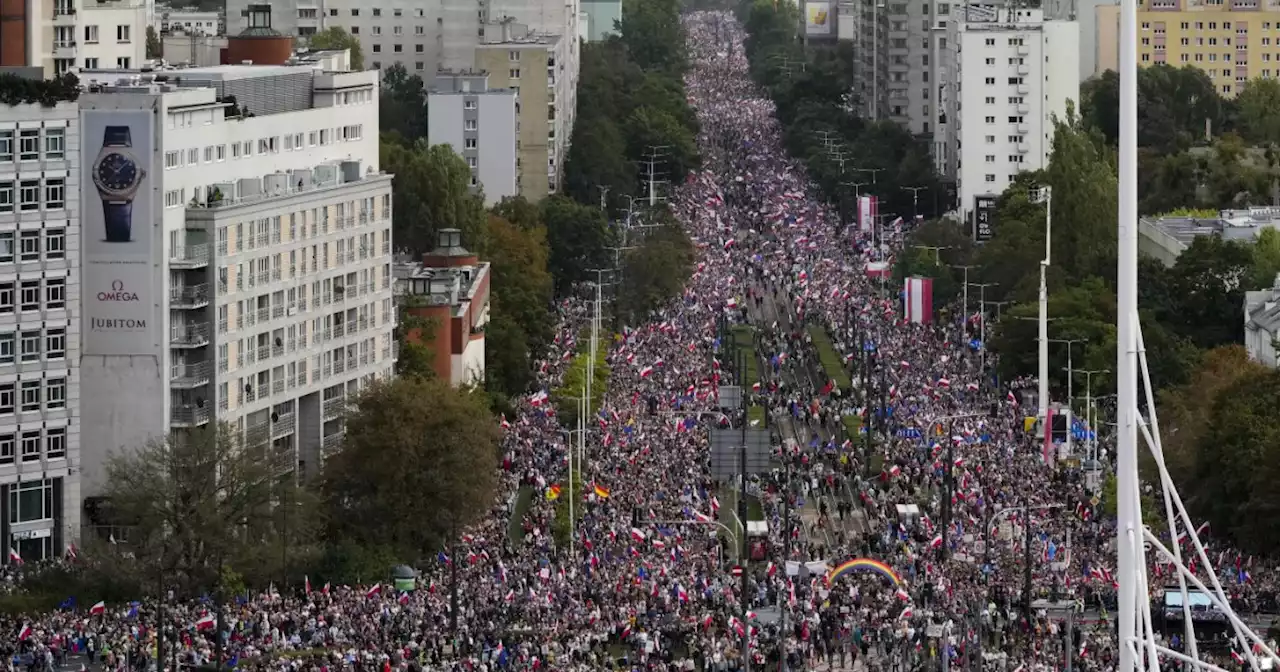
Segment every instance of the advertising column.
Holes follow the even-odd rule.
[[[153,112],[149,110],[84,110],[82,117],[85,174],[82,184],[93,186],[92,192],[86,188],[82,205],[84,314],[83,353],[92,356],[150,355],[155,352],[154,287],[152,276],[154,200],[152,196]]]
[[[859,230],[868,233],[873,232],[875,226],[877,214],[877,200],[875,196],[860,196],[858,202],[858,216]]]

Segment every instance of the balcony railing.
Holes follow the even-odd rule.
[[[171,326],[170,342],[172,347],[188,348],[193,347],[200,347],[208,344],[210,340],[210,325],[206,322],[195,322]]]
[[[171,365],[170,382],[172,387],[183,388],[189,388],[207,384],[210,380],[212,373],[212,367],[210,362],[201,362]]]
[[[294,433],[295,429],[295,413],[286,413],[279,415],[275,422],[271,426],[271,434],[272,438],[279,438]]]
[[[322,407],[322,417],[326,420],[338,417],[344,412],[347,403],[345,398],[340,397],[331,399],[324,400]]]
[[[210,262],[209,247],[206,243],[187,246],[180,246],[172,248],[170,254],[170,266],[174,268],[184,268],[188,269],[206,267]]]
[[[171,425],[179,427],[189,427],[205,425],[210,421],[211,415],[211,411],[207,405],[201,406],[197,406],[193,404],[186,404],[182,405],[174,405],[171,410]]]
[[[197,308],[207,306],[209,302],[209,293],[207,283],[182,287],[172,287],[170,291],[170,303],[172,308]]]
[[[339,433],[323,437],[322,444],[322,453],[326,455],[330,455],[341,449],[343,442],[344,434]]]

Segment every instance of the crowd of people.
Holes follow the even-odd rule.
[[[692,64],[686,87],[701,124],[703,167],[672,193],[671,206],[700,252],[686,291],[643,325],[630,325],[608,343],[611,376],[601,407],[593,409],[578,481],[567,476],[576,437],[559,424],[555,395],[591,315],[590,302],[572,297],[561,304],[553,351],[539,367],[539,391],[518,402],[518,416],[504,419],[503,502],[523,486],[539,492],[510,539],[508,503],[437,556],[411,592],[384,585],[275,590],[219,609],[204,601],[145,600],[0,621],[0,638],[11,667],[50,670],[83,664],[111,670],[146,669],[160,655],[171,669],[221,664],[263,670],[734,670],[786,660],[788,670],[851,669],[858,658],[870,669],[925,669],[942,663],[1023,672],[1060,668],[1070,655],[1077,670],[1108,669],[1118,646],[1106,611],[1114,596],[1114,530],[1079,474],[1049,461],[1026,431],[1016,383],[999,385],[983,372],[963,315],[953,322],[905,322],[897,288],[865,273],[868,262],[891,258],[912,222],[847,227],[813,195],[802,168],[786,157],[771,102],[750,82],[741,30],[728,14],[703,12],[686,18]],[[770,471],[742,479],[714,479],[709,469],[710,429],[743,428],[771,433],[775,450]],[[1276,575],[1266,563],[1225,551],[1217,564],[1243,612],[1274,591]],[[743,559],[735,503],[749,494],[766,524],[764,560]],[[734,366],[730,331],[749,324],[757,367]],[[886,569],[827,578],[826,571],[854,558],[873,559]],[[851,373],[852,385],[837,385],[821,348],[830,348]],[[575,498],[569,538],[556,538],[562,498]],[[739,384],[747,401],[742,408],[723,408],[720,389]],[[1025,610],[1028,566],[1032,598],[1079,608]],[[763,423],[746,406],[765,408]]]

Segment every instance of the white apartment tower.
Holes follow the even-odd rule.
[[[28,561],[60,556],[80,533],[80,197],[80,129],[77,104],[66,95],[54,105],[26,104],[0,106],[0,544],[6,545],[6,564],[13,563],[7,552],[11,548]],[[5,77],[0,86],[16,85],[16,78]],[[56,87],[46,82],[37,86]]]
[[[119,73],[88,73],[106,86],[81,97],[85,165],[86,265],[83,415],[95,434],[95,449],[84,459],[86,492],[101,486],[102,463],[109,450],[128,448],[173,431],[226,421],[252,444],[271,443],[296,455],[298,474],[316,474],[327,451],[341,443],[344,401],[372,380],[392,376],[394,362],[391,257],[392,178],[378,169],[378,80],[376,72],[331,72],[299,66],[223,66],[187,69],[121,79]]]
[[[1044,20],[1041,10],[969,5],[967,19],[949,24],[956,51],[941,61],[955,69],[942,79],[942,110],[948,123],[940,123],[935,136],[935,157],[944,176],[957,175],[961,213],[972,212],[975,197],[1001,194],[1018,173],[1047,167],[1052,149],[1054,119],[1065,119],[1068,105],[1079,101],[1079,28],[1076,22]],[[965,7],[953,7],[951,12],[964,15]]]
[[[474,190],[482,190],[487,208],[518,193],[517,142],[517,94],[512,88],[489,88],[489,74],[478,72],[446,72],[438,74],[427,95],[428,115],[427,139],[431,145],[447,144],[466,161],[471,172],[470,187]]]

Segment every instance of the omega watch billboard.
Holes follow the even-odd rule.
[[[153,113],[149,110],[83,110],[82,115],[84,190],[81,212],[82,221],[84,317],[83,346],[85,355],[141,355],[154,353],[155,303],[152,266],[155,208],[153,160]]]

